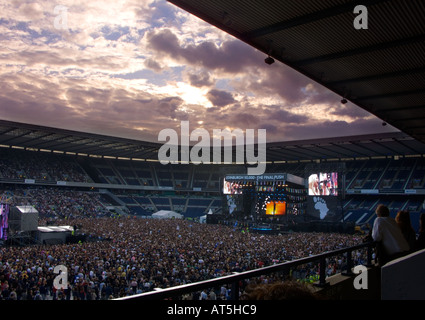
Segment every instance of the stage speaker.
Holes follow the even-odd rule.
[[[21,231],[36,231],[38,227],[38,223],[39,215],[38,211],[32,206],[15,206],[10,208],[9,219],[9,230],[18,232]]]
[[[206,223],[209,224],[218,224],[218,223],[223,217],[222,215],[218,214],[207,214],[206,217]]]

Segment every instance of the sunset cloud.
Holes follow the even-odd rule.
[[[0,118],[2,119],[156,142],[159,131],[165,128],[178,129],[182,120],[188,120],[193,128],[200,126],[209,130],[216,128],[267,129],[267,141],[277,141],[390,131],[395,130],[390,126],[382,127],[379,120],[365,111],[351,104],[341,105],[338,96],[299,73],[278,62],[270,66],[264,63],[264,54],[163,0],[83,1],[68,0],[55,3],[48,1],[12,1],[0,0]],[[58,15],[55,11],[56,4],[66,7],[67,29],[56,29],[54,22]]]

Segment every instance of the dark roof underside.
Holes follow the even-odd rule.
[[[210,23],[298,71],[343,97],[418,140],[425,141],[425,0],[381,0],[371,1],[327,0],[282,1],[234,0],[168,0],[172,3]],[[357,15],[353,11],[357,5],[366,5],[368,17],[368,29],[358,30],[352,25]]]

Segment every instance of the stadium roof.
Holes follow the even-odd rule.
[[[91,156],[138,159],[158,160],[158,150],[162,144],[101,135],[33,125],[0,120],[0,146],[33,150],[44,150]],[[425,144],[400,131],[393,133],[364,135],[318,139],[280,142],[267,144],[267,161],[301,161],[308,160],[312,161],[319,160],[359,158],[366,158],[396,156],[425,156]]]
[[[17,147],[35,150],[44,150],[66,152],[72,154],[76,154],[130,158],[151,159],[157,158],[157,151],[160,146],[160,144],[115,137],[54,128],[14,122],[0,120],[0,145],[13,147]]]
[[[271,1],[243,0],[167,0],[174,4],[247,43],[268,55],[298,71],[369,112],[388,123],[417,139],[425,142],[425,6],[424,0],[366,0],[361,2],[348,0]],[[356,29],[353,24],[356,17],[361,18],[353,10],[359,4],[367,7],[367,29]]]

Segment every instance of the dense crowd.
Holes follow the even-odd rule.
[[[106,216],[110,214],[104,205],[105,201],[99,193],[73,190],[65,188],[37,187],[35,186],[30,188],[15,188],[7,190],[0,190],[0,194],[9,199],[8,203],[12,206],[25,205],[29,205],[34,206],[39,213],[41,217],[62,218],[93,217]]]
[[[49,153],[33,152],[11,149],[2,148],[0,155],[0,178],[11,179],[17,179],[21,180],[26,179],[31,179],[45,181],[63,181],[86,182],[92,182],[92,180],[81,168],[73,158]]]
[[[248,270],[358,244],[362,241],[360,236],[344,234],[316,233],[292,233],[277,235],[263,235],[222,225],[202,224],[184,220],[163,220],[123,217],[119,218],[73,219],[55,222],[59,224],[76,225],[79,233],[89,234],[103,240],[69,244],[17,247],[0,247],[0,278],[2,299],[49,299],[105,300],[177,285],[219,277],[233,272]],[[55,290],[53,280],[57,275],[52,272],[56,265],[66,265],[68,276],[68,289]],[[230,289],[225,286],[207,293],[202,292],[191,299],[229,299]],[[291,271],[291,276],[305,278],[319,274],[317,265],[308,264]],[[341,271],[344,264],[344,258],[327,259],[327,274],[331,275]],[[365,263],[363,254],[358,253],[354,258],[356,263]],[[272,277],[265,276],[260,280],[263,284],[272,281]]]

